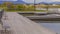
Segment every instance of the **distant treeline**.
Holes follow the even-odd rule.
[[[55,5],[57,6],[50,5],[40,4],[36,4],[35,6],[32,4],[14,4],[10,2],[5,2],[2,4],[0,4],[0,8],[3,8],[8,11],[17,11],[15,10],[20,11],[31,11],[36,10],[34,9],[38,7],[39,8],[46,8],[48,11],[48,8],[60,8],[60,5]]]
[[[33,5],[29,6],[31,5],[21,4],[14,4],[10,2],[5,2],[2,4],[0,4],[0,8],[4,8],[4,9],[9,11],[11,10],[15,11],[14,10],[22,11],[23,10],[34,10],[34,6]]]

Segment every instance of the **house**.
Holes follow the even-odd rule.
[[[36,6],[35,4],[36,10],[46,10],[46,8],[43,8],[47,5],[43,4],[37,4]]]
[[[52,4],[52,6],[60,6],[57,4]]]

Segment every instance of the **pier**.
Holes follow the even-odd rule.
[[[29,19],[21,15],[20,15],[16,12],[4,12],[2,19],[2,22],[3,24],[1,28],[2,28],[0,33],[2,34],[57,34],[55,32],[42,26],[37,24],[36,22],[32,21]],[[8,33],[8,32],[9,32],[10,33]]]

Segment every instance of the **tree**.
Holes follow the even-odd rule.
[[[2,4],[6,7],[14,4],[10,2],[5,2]]]
[[[19,10],[25,10],[25,6],[23,4],[19,4],[17,8]]]
[[[30,10],[34,10],[34,6],[28,6],[28,8],[26,9]]]

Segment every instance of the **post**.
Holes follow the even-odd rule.
[[[36,9],[35,4],[36,0],[34,0],[34,11],[36,11]]]
[[[57,32],[56,34],[58,34]]]
[[[3,24],[1,20],[4,12],[4,9],[1,9],[0,14],[0,22],[3,26]]]

